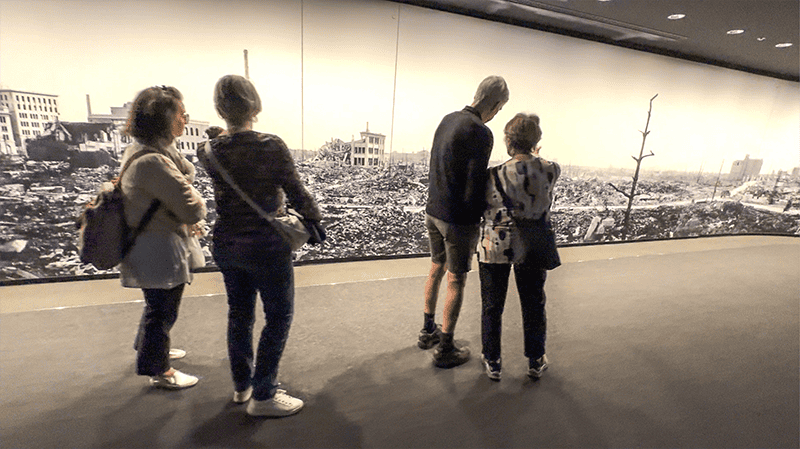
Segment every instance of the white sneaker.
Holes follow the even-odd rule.
[[[253,390],[252,385],[243,391],[235,391],[233,395],[233,402],[240,404],[249,401],[252,395]]]
[[[190,387],[198,383],[199,379],[197,377],[183,373],[177,370],[170,376],[160,375],[151,377],[150,382],[151,386],[164,389],[177,390]]]
[[[184,358],[186,355],[186,351],[179,349],[173,348],[169,350],[169,359],[173,360],[180,359]]]
[[[267,417],[283,417],[292,415],[300,411],[304,404],[302,400],[293,397],[287,394],[284,391],[278,390],[274,397],[268,400],[259,401],[252,398],[247,407],[247,413],[252,416]]]

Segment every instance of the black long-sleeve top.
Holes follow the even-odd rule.
[[[435,133],[431,153],[429,180],[429,191],[426,212],[430,215],[449,223],[458,224],[478,224],[486,207],[485,195],[488,176],[487,168],[493,144],[493,136],[491,130],[484,124],[476,110],[467,105],[463,110],[451,113],[443,118]]]
[[[284,191],[286,200],[293,208],[307,219],[319,221],[322,216],[316,201],[302,184],[289,150],[279,136],[252,131],[245,131],[215,138],[211,142],[212,151],[219,162],[248,196],[269,214],[284,208]],[[198,158],[213,180],[215,193],[217,219],[214,228],[215,238],[226,236],[267,234],[276,235],[272,226],[244,201],[216,170],[205,154],[204,144],[197,151]]]

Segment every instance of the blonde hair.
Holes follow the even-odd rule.
[[[229,128],[235,128],[242,127],[248,121],[254,118],[262,109],[261,99],[253,84],[244,77],[237,75],[226,75],[219,79],[215,86],[214,93],[214,100],[215,108],[220,117],[225,120]]]

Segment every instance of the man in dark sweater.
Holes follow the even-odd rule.
[[[456,347],[453,340],[454,331],[462,302],[464,288],[477,242],[480,219],[486,207],[485,193],[488,174],[487,168],[493,144],[493,134],[486,125],[508,101],[509,93],[505,80],[498,76],[490,76],[480,83],[472,104],[443,118],[435,133],[431,150],[429,192],[426,210],[426,225],[429,234],[432,263],[424,291],[424,325],[419,335],[418,347],[428,349],[438,345],[434,352],[434,365],[443,368],[451,368],[467,362],[470,356],[469,347]],[[445,274],[447,270],[447,291],[444,305],[442,326],[435,324],[434,318],[440,284]]]

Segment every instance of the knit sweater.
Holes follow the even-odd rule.
[[[315,200],[303,185],[289,150],[281,138],[275,135],[248,131],[217,137],[211,141],[212,150],[220,164],[231,176],[242,190],[267,213],[284,211],[286,202],[307,219],[318,221],[323,218]],[[214,239],[245,235],[269,237],[277,235],[273,227],[248,204],[240,196],[217,171],[205,154],[205,145],[201,145],[197,152],[199,161],[213,179],[215,194],[217,218],[214,228]]]

